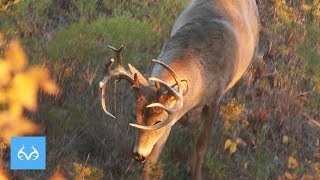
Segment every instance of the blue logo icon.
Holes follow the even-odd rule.
[[[46,141],[45,137],[33,137],[29,136],[31,137],[11,137],[11,169],[14,170],[44,170],[46,167]]]

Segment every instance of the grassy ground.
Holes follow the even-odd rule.
[[[128,126],[129,121],[134,121],[132,114],[134,98],[130,92],[128,84],[120,82],[110,88],[108,93],[111,100],[111,112],[115,113],[117,121],[108,118],[102,112],[99,99],[98,82],[102,79],[104,65],[113,55],[106,47],[107,43],[117,47],[123,43],[126,48],[124,57],[125,63],[129,62],[146,73],[151,69],[150,59],[157,57],[161,47],[168,37],[175,18],[187,4],[188,0],[165,0],[161,1],[151,0],[97,0],[87,1],[65,0],[28,0],[19,2],[15,0],[2,0],[0,10],[0,29],[6,41],[18,37],[21,41],[31,63],[47,67],[58,84],[61,90],[57,97],[47,97],[41,94],[37,113],[26,114],[43,128],[41,134],[47,136],[47,171],[9,171],[9,150],[6,145],[0,146],[0,154],[3,160],[1,164],[11,178],[20,179],[26,176],[39,179],[50,177],[58,168],[65,177],[73,179],[138,179],[143,165],[135,163],[129,168],[136,130]],[[260,48],[252,67],[246,76],[224,98],[205,159],[203,169],[205,179],[313,179],[320,179],[320,128],[315,123],[319,123],[320,115],[320,2],[316,0],[296,1],[275,0],[269,1],[257,0],[261,18]],[[197,130],[187,126],[175,125],[160,161],[154,171],[154,177],[165,179],[186,179],[185,161]],[[3,55],[4,44],[0,50]]]

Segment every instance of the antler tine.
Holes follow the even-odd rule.
[[[176,85],[177,83],[179,94],[182,90],[182,88],[181,83],[179,78],[172,68],[171,68],[161,61],[154,59],[151,61],[157,63],[162,66],[170,72],[176,82]]]
[[[167,111],[169,115],[170,114],[173,114],[174,113],[174,109],[166,107],[166,106],[160,103],[153,103],[145,107],[149,108],[154,107],[158,107],[163,109]]]
[[[101,103],[103,110],[105,113],[107,115],[113,118],[114,118],[116,117],[109,112],[107,110],[105,97],[106,83],[102,82],[100,82],[101,96]]]
[[[130,123],[129,124],[130,126],[140,129],[150,131],[157,130],[163,127],[164,127],[174,120],[175,116],[168,116],[168,118],[166,120],[162,121],[159,123],[152,126],[144,126],[136,124]]]
[[[118,67],[122,67],[123,53],[123,45],[119,46],[121,47],[117,49],[116,48],[109,45],[106,46],[111,49],[116,53],[117,65]]]
[[[132,86],[134,83],[134,79],[132,75],[122,67],[122,64],[123,46],[122,46],[118,49],[108,45],[108,48],[112,49],[116,54],[117,62],[117,67],[113,70],[111,70],[111,66],[113,65],[114,61],[114,59],[112,59],[105,65],[106,75],[103,80],[99,84],[101,91],[101,104],[104,111],[108,116],[115,118],[111,113],[107,111],[105,96],[105,92],[107,84],[108,81],[112,78],[120,79],[124,79],[127,80]]]

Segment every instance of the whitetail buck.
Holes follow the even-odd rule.
[[[102,95],[102,105],[105,112],[112,117],[115,117],[106,110],[105,99],[106,84],[110,78],[123,79],[127,80],[135,90],[136,98],[136,124],[129,124],[139,130],[133,154],[134,159],[138,161],[146,161],[144,177],[148,177],[150,166],[156,162],[169,135],[172,126],[185,115],[201,110],[201,120],[202,124],[198,138],[193,151],[190,155],[191,164],[190,171],[192,179],[201,179],[201,166],[206,150],[209,137],[213,127],[214,120],[218,112],[218,108],[221,97],[239,80],[246,71],[252,60],[258,41],[258,14],[255,0],[193,0],[189,6],[185,9],[175,22],[170,38],[163,47],[157,61],[153,60],[156,64],[151,73],[152,78],[146,80],[141,73],[129,64],[130,72],[122,68],[122,47],[118,49],[112,48],[117,53],[117,66],[114,70],[110,70],[114,60],[106,64],[106,76],[100,84]]]

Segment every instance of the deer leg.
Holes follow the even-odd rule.
[[[144,171],[142,177],[143,180],[152,179],[154,179],[150,177],[150,174],[159,157],[166,142],[170,133],[171,128],[170,126],[160,138],[154,146],[152,150],[145,163],[144,167]]]
[[[203,109],[202,114],[202,121],[201,128],[199,134],[199,136],[196,143],[195,151],[192,155],[194,160],[194,162],[192,165],[193,171],[191,171],[192,179],[199,180],[202,178],[201,175],[201,168],[204,156],[206,151],[209,138],[210,135],[213,127],[214,119],[215,119],[218,112],[218,102],[214,104],[209,106],[205,106]]]

